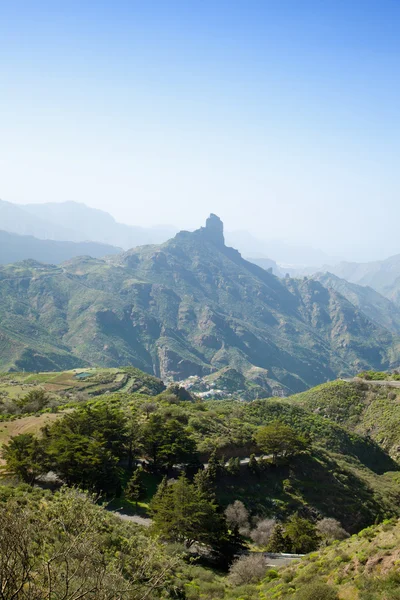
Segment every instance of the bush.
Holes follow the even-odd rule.
[[[229,583],[235,586],[239,586],[244,584],[257,583],[264,578],[268,570],[265,558],[262,554],[251,554],[249,555],[243,555],[233,563],[229,571],[229,575],[228,577]]]
[[[228,525],[232,528],[236,526],[240,529],[248,530],[249,526],[249,522],[248,520],[249,514],[243,502],[237,500],[232,504],[228,505],[225,511],[225,514]]]
[[[310,585],[307,584],[298,591],[295,596],[295,600],[340,600],[335,590],[330,586],[322,582],[318,582]]]
[[[321,536],[324,544],[329,544],[336,540],[343,540],[350,536],[343,528],[340,523],[340,522],[332,518],[325,518],[318,522],[316,527],[318,532]]]
[[[265,519],[258,522],[255,528],[251,533],[250,536],[253,542],[259,546],[267,546],[270,540],[272,534],[274,530],[276,523],[275,519]]]

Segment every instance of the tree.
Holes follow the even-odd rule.
[[[209,456],[207,468],[208,475],[211,481],[215,483],[218,479],[225,471],[225,458],[218,458],[217,454],[217,450],[215,447]]]
[[[248,466],[249,471],[254,475],[259,475],[260,471],[260,468],[257,460],[254,453],[250,455]]]
[[[228,580],[231,585],[238,586],[249,584],[254,584],[260,582],[266,575],[268,568],[264,555],[251,553],[250,554],[241,556],[233,562],[229,570]]]
[[[181,475],[178,480],[165,485],[165,482],[152,500],[151,506],[155,531],[166,541],[184,543],[188,548],[195,542],[209,543],[213,540],[215,526],[218,520],[217,506],[206,498],[195,485],[189,483],[185,476]]]
[[[60,438],[71,434],[95,439],[102,443],[105,449],[110,451],[112,455],[120,459],[127,455],[128,443],[128,423],[127,418],[123,411],[103,403],[94,407],[88,406],[80,408],[69,414],[67,414],[61,419],[49,427],[44,429],[44,437]]]
[[[327,545],[331,543],[336,540],[343,540],[350,536],[345,529],[341,526],[340,522],[332,518],[324,518],[318,522],[316,528],[322,539],[323,544]]]
[[[268,455],[271,454],[274,462],[276,463],[278,458],[287,458],[295,455],[304,450],[307,446],[307,441],[305,437],[297,435],[293,428],[279,421],[274,421],[268,425],[259,428],[255,435],[255,440],[257,445],[261,451]]]
[[[267,546],[270,542],[273,533],[276,526],[276,521],[273,519],[265,519],[258,522],[255,528],[251,531],[250,536],[253,542],[259,546]]]
[[[229,533],[225,518],[214,501],[207,498],[195,484],[189,483],[185,476],[181,475],[178,480],[167,483],[163,481],[151,503],[151,508],[153,516],[153,529],[164,541],[183,543],[188,549],[195,543],[204,543],[212,549],[213,556],[219,562],[220,566],[228,566],[234,555],[243,549],[243,542],[236,529]]]
[[[44,390],[40,388],[35,388],[37,389],[30,390],[25,397],[16,401],[17,406],[23,410],[23,412],[37,412],[41,410],[48,405],[49,401],[49,397]]]
[[[317,548],[320,540],[317,530],[314,524],[296,514],[289,518],[285,525],[285,532],[286,538],[290,544],[290,548],[293,553],[306,553],[311,552]]]
[[[47,467],[56,473],[69,485],[79,485],[86,489],[102,492],[112,492],[118,494],[120,490],[120,470],[118,466],[118,459],[106,446],[103,439],[90,438],[80,434],[67,431],[59,437],[53,434],[44,440],[44,445]]]
[[[232,504],[228,505],[225,511],[225,516],[229,527],[234,528],[232,527],[237,526],[240,530],[244,530],[247,532],[249,528],[249,514],[243,502],[237,500]]]
[[[207,498],[215,502],[216,500],[216,492],[215,481],[212,480],[209,469],[199,469],[193,479],[194,484],[201,493]]]
[[[228,462],[226,469],[227,473],[234,476],[238,476],[240,473],[240,458],[238,457],[231,457]]]
[[[45,471],[44,467],[43,454],[42,448],[38,439],[32,434],[20,434],[12,438],[9,443],[4,446],[1,453],[2,457],[6,462],[6,471],[26,483],[33,484],[39,475]]]
[[[143,469],[139,466],[134,472],[128,483],[125,491],[125,495],[128,500],[135,502],[137,508],[139,500],[143,499],[146,495],[146,489],[143,482]]]
[[[189,464],[197,458],[196,442],[185,427],[181,423],[175,419],[163,419],[162,415],[156,413],[152,413],[142,428],[142,435],[143,447],[147,458],[152,461],[153,465],[156,470],[163,466],[166,466],[171,469],[175,464]]]
[[[274,528],[271,534],[268,545],[268,551],[273,552],[283,552],[287,551],[287,543],[285,539],[283,528],[278,522]]]

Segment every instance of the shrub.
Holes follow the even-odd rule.
[[[338,600],[338,596],[335,590],[330,586],[322,582],[318,582],[308,585],[308,584],[303,587],[297,592],[295,596],[295,600]]]
[[[225,511],[226,520],[228,524],[231,528],[236,526],[241,529],[248,529],[249,525],[249,521],[248,520],[249,514],[243,502],[237,500],[232,504],[228,505]]]
[[[265,558],[262,554],[252,554],[248,555],[243,555],[233,563],[229,571],[228,581],[235,586],[243,585],[244,584],[257,583],[264,578],[268,570]]]
[[[267,546],[270,540],[272,534],[274,530],[276,523],[275,519],[265,519],[258,522],[256,528],[251,532],[250,536],[253,542],[260,546]]]
[[[316,527],[318,532],[321,536],[324,543],[329,544],[336,540],[341,540],[346,539],[349,535],[337,520],[332,518],[325,518],[318,522]]]

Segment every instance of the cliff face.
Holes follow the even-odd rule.
[[[394,346],[391,334],[371,321],[340,294],[325,288],[317,281],[281,280],[259,267],[244,260],[236,250],[225,246],[222,221],[212,214],[203,227],[193,233],[181,232],[161,246],[142,246],[106,260],[78,258],[63,264],[61,268],[25,263],[0,269],[0,339],[6,340],[0,347],[1,368],[33,368],[44,361],[56,368],[76,363],[109,366],[132,364],[164,378],[182,379],[192,375],[206,375],[228,366],[247,376],[257,370],[267,393],[275,383],[287,391],[298,391],[336,376],[351,374],[365,368],[384,368],[389,365],[388,352]]]

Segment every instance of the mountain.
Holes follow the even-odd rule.
[[[0,217],[1,229],[5,231],[16,233],[23,235],[31,235],[41,239],[73,240],[77,241],[73,230],[59,223],[54,223],[41,217],[31,214],[21,206],[8,202],[0,200]]]
[[[327,267],[323,270],[328,270],[332,273],[350,282],[365,286],[369,286],[396,303],[400,305],[400,254],[381,261],[362,263],[342,262],[336,265]]]
[[[183,231],[160,246],[142,246],[103,260],[85,257],[72,259],[59,267],[28,261],[0,268],[0,365],[2,369],[52,370],[91,365],[107,366],[132,365],[166,379],[180,380],[192,375],[206,375],[228,366],[245,375],[256,368],[267,395],[272,392],[267,381],[278,382],[285,393],[300,391],[339,375],[346,376],[367,369],[385,369],[398,362],[394,336],[369,318],[335,290],[326,288],[318,281],[281,279],[242,258],[239,252],[225,245],[222,221],[212,214],[205,226],[191,233]]]
[[[163,242],[177,232],[173,227],[162,227],[146,228],[131,226],[119,223],[109,214],[103,211],[91,208],[82,203],[70,202],[18,205],[0,200],[0,221],[2,230],[9,232],[32,236],[42,239],[81,242],[89,240],[126,249],[137,245]]]
[[[23,209],[33,216],[57,224],[61,222],[75,233],[74,241],[80,241],[91,240],[122,247],[126,249],[137,245],[162,243],[177,232],[173,227],[165,227],[145,228],[127,225],[119,223],[107,212],[89,207],[84,203],[71,202],[35,204],[24,205]]]
[[[81,242],[90,240],[128,249],[139,245],[163,243],[178,232],[174,226],[159,226],[146,228],[119,223],[107,212],[74,201],[18,205],[0,200],[0,218],[1,228],[6,231],[26,235],[32,235],[41,239]],[[306,246],[292,244],[278,240],[258,239],[246,231],[226,232],[227,243],[237,248],[245,255],[254,257],[252,261],[267,269],[272,266],[274,274],[281,276],[287,272],[295,274],[305,269],[305,265],[313,270],[323,264],[332,264],[336,259],[319,250]],[[276,262],[286,265],[281,273]],[[273,262],[269,257],[274,257]]]
[[[312,278],[318,281],[325,287],[336,290],[367,316],[371,320],[390,331],[396,335],[400,335],[400,307],[390,300],[376,291],[370,286],[359,285],[351,283],[328,272],[315,274]]]
[[[0,264],[6,264],[31,259],[41,262],[48,263],[57,264],[78,256],[90,256],[94,258],[99,258],[108,255],[120,253],[122,249],[110,245],[93,242],[65,242],[49,240],[42,240],[32,236],[16,234],[0,230]]]

